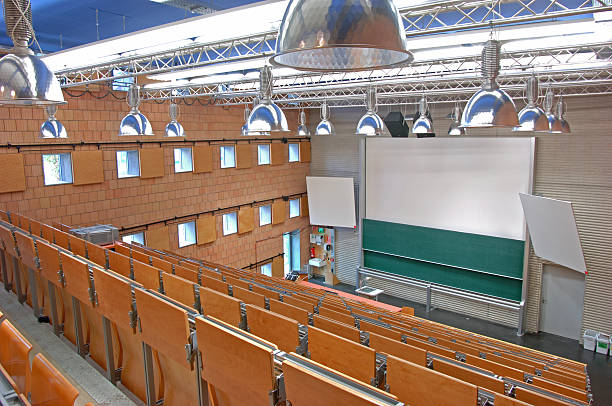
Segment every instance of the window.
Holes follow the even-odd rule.
[[[174,148],[174,157],[175,173],[188,172],[193,171],[192,154],[192,148]]]
[[[300,216],[300,199],[294,199],[289,201],[289,218],[298,217]]]
[[[235,161],[235,146],[221,146],[220,149],[221,168],[233,168],[236,166]]]
[[[140,233],[136,233],[122,236],[122,241],[128,243],[138,243],[144,245],[144,232],[138,232]]]
[[[237,233],[237,213],[235,212],[231,212],[233,213],[228,213],[223,215],[223,235],[228,235],[232,234]]]
[[[63,153],[61,154],[43,154],[42,157],[43,164],[44,184],[49,185],[67,184],[73,182],[71,156],[71,154],[67,153]]]
[[[257,146],[258,152],[258,165],[269,165],[270,163],[270,145],[265,144],[267,145],[259,145]]]
[[[187,223],[178,224],[178,233],[179,247],[183,247],[195,244],[196,242],[196,231],[195,220]]]
[[[293,271],[300,271],[300,230],[295,230],[291,232],[283,234],[283,241],[284,263],[284,274],[286,275]]]
[[[290,143],[288,144],[289,156],[289,162],[299,162],[299,156],[300,158],[299,151],[299,144],[297,143]]]
[[[266,225],[271,224],[272,216],[272,214],[271,205],[265,205],[259,207],[259,225],[262,226]]]
[[[272,276],[272,263],[266,263],[268,264],[261,265],[260,269],[261,273],[267,276]]]
[[[117,168],[118,178],[136,177],[140,176],[139,155],[138,150],[131,150],[127,151],[116,151],[117,163]]]

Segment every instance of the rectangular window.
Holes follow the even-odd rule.
[[[299,144],[297,143],[289,143],[288,146],[289,153],[289,157],[288,161],[291,162],[299,162],[300,157],[299,152]]]
[[[174,157],[175,173],[189,172],[193,171],[192,154],[192,148],[174,148]]]
[[[60,154],[43,154],[42,157],[43,164],[44,184],[49,185],[68,184],[73,182],[71,155],[70,153],[64,153]]]
[[[220,149],[221,168],[233,168],[236,166],[235,159],[235,146],[221,146]]]
[[[116,153],[118,178],[136,177],[140,176],[139,155],[138,150],[130,150],[126,151],[117,151]]]
[[[235,212],[231,212],[233,213],[228,213],[223,215],[223,235],[228,235],[232,234],[237,233],[237,213]]]
[[[258,151],[258,165],[269,165],[270,163],[270,145],[266,144],[262,145],[257,145]]]
[[[195,220],[187,223],[178,224],[178,233],[179,247],[183,247],[191,245],[196,244],[196,231]]]
[[[265,205],[259,207],[259,226],[263,226],[266,225],[271,224],[272,216],[272,214],[271,205]]]
[[[266,263],[268,264],[261,265],[260,269],[261,273],[267,276],[272,276],[272,263]]]
[[[289,218],[298,217],[300,216],[300,199],[293,199],[289,201]]]
[[[140,233],[136,233],[122,236],[122,241],[128,243],[138,243],[144,245],[144,232],[138,232]]]

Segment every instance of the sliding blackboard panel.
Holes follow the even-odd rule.
[[[524,241],[423,227],[365,219],[363,219],[363,230],[364,266],[371,268],[454,287],[513,300],[520,300],[523,268]]]
[[[431,263],[418,261],[364,250],[364,267],[392,273],[428,282],[436,283],[470,291],[517,301],[521,301],[521,293],[522,281],[515,279],[464,270]]]

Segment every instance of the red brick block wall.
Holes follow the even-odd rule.
[[[70,225],[112,224],[120,228],[137,226],[155,221],[305,192],[305,176],[309,174],[310,163],[287,163],[277,166],[258,166],[255,142],[251,150],[253,166],[247,169],[220,169],[219,144],[213,143],[213,171],[209,173],[174,173],[173,148],[188,144],[163,144],[165,177],[150,179],[131,178],[117,179],[115,151],[122,149],[138,149],[137,145],[102,145],[105,183],[84,186],[66,185],[44,186],[41,153],[71,152],[73,148],[50,145],[59,142],[104,141],[125,142],[135,137],[117,137],[120,122],[129,109],[124,100],[117,100],[111,96],[101,99],[86,94],[81,97],[66,96],[67,105],[61,106],[56,116],[68,130],[69,140],[40,140],[37,133],[45,117],[43,108],[26,108],[0,107],[0,144],[22,144],[37,143],[35,147],[23,147],[27,191],[0,194],[0,209],[17,212],[45,222],[56,221]],[[246,266],[282,252],[282,233],[298,229],[307,230],[302,236],[302,262],[307,261],[308,243],[308,219],[303,217],[291,219],[280,225],[259,227],[256,215],[254,231],[240,235],[222,236],[221,216],[217,216],[217,241],[207,245],[195,245],[178,249],[177,223],[169,222],[171,248],[183,255],[204,258],[233,266]],[[247,139],[239,135],[243,120],[243,107],[202,106],[196,101],[192,106],[180,105],[181,112],[179,120],[186,130],[186,139]],[[168,103],[144,102],[140,109],[152,123],[155,137],[137,137],[148,140],[163,140],[164,129],[168,121]],[[290,128],[295,131],[298,116],[292,111],[286,111]],[[76,146],[75,150],[98,149],[95,145]],[[0,153],[16,153],[17,149],[2,147]],[[107,93],[103,91],[93,95],[100,97]],[[159,147],[154,143],[141,148]],[[285,145],[285,162],[288,153]],[[295,136],[294,131],[286,135]]]

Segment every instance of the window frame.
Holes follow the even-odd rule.
[[[73,184],[74,180],[72,158],[71,153],[52,153],[50,154],[41,154],[43,175],[43,180],[44,186],[53,186],[58,185]],[[45,164],[46,158],[50,156],[58,156],[58,174],[57,180],[53,180],[49,179],[48,173],[45,169],[46,163]],[[69,166],[69,172],[68,169],[68,164]]]
[[[184,173],[193,172],[193,149],[190,147],[182,147],[173,149],[174,165],[174,173]],[[189,157],[188,161],[189,165],[188,164],[188,169],[182,168],[185,158],[185,154],[184,156],[185,151],[189,151],[188,157]],[[180,151],[180,161],[181,162],[177,163],[177,151]],[[178,165],[182,166],[179,168],[176,166]]]
[[[219,150],[220,152],[220,165],[221,169],[236,168],[236,150],[235,145],[222,145]],[[228,149],[231,148],[233,156],[232,160],[231,165],[228,163],[226,163],[226,149]]]
[[[259,166],[266,165],[271,165],[271,151],[270,144],[258,144],[257,146],[258,164]],[[265,150],[264,149],[268,151],[264,153],[266,154],[266,160],[262,160],[262,154],[261,150]]]
[[[230,235],[235,234],[238,232],[238,212],[235,211],[227,213],[224,213],[222,219],[222,227],[223,235],[226,236]],[[233,224],[228,224],[229,218],[233,218]],[[230,229],[229,230],[229,225],[234,226]]]
[[[140,156],[138,149],[134,149],[130,150],[122,150],[116,151],[115,155],[116,159],[117,179],[133,178],[140,177],[141,173]],[[134,155],[134,153],[137,158],[138,174],[130,173],[130,169],[134,169],[130,167],[130,155]],[[124,153],[126,154],[125,164],[126,162],[126,172],[122,177],[120,170],[120,165],[119,154],[121,154]]]
[[[260,227],[272,224],[272,204],[269,204],[265,205],[259,206],[259,225]],[[262,210],[264,210],[267,208],[269,216],[268,215],[269,220],[267,222],[263,223],[262,222]]]
[[[299,143],[288,143],[288,162],[300,162],[300,152]],[[297,153],[297,156],[292,159],[292,147],[296,148],[295,149],[294,154]]]
[[[177,224],[178,244],[179,248],[182,248],[197,244],[197,237],[196,224],[195,220],[187,222]],[[191,226],[193,230],[193,236],[188,236],[193,238],[189,239],[187,234]],[[181,236],[182,231],[181,229],[182,227],[185,234],[183,238]]]
[[[143,232],[139,232],[135,233],[127,234],[120,237],[123,242],[130,243],[136,242],[142,245],[146,245],[145,242],[145,233]],[[143,242],[137,241],[135,241],[134,236],[139,236],[137,235],[142,235],[141,241]],[[127,238],[130,237],[129,240],[126,241],[126,237]]]
[[[290,199],[289,202],[289,218],[293,218],[300,217],[301,213],[301,206],[300,204],[301,202],[299,198],[295,199]],[[297,214],[293,215],[292,214],[292,206],[294,203],[297,207]]]
[[[271,277],[272,275],[272,262],[267,262],[269,263],[263,264],[260,267],[260,274],[262,274]],[[264,271],[264,267],[269,268],[269,273]]]

